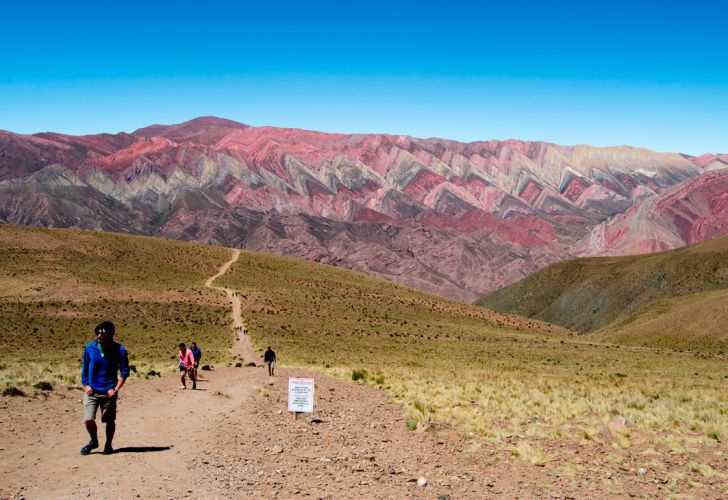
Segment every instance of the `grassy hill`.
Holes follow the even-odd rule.
[[[728,339],[725,323],[726,295],[719,292],[728,288],[728,236],[668,252],[640,256],[581,259],[555,264],[521,281],[482,298],[478,304],[488,308],[552,322],[585,333],[603,329],[595,338],[623,343],[708,352],[724,352]]]
[[[299,260],[243,251],[239,260],[216,283],[237,290],[242,298],[243,318],[257,350],[273,345],[282,365],[303,367],[377,386],[403,405],[405,425],[413,429],[430,429],[447,424],[536,463],[571,461],[575,454],[555,442],[593,440],[609,419],[618,414],[633,422],[632,432],[648,433],[655,453],[667,453],[690,442],[692,446],[709,446],[728,433],[728,411],[724,392],[728,369],[724,358],[602,344],[557,326],[443,299],[358,273]],[[175,368],[175,343],[195,339],[212,362],[232,366],[229,304],[222,293],[203,288],[204,281],[231,255],[229,249],[148,238],[90,232],[0,226],[0,348],[3,352],[0,385],[28,385],[40,380],[77,386],[81,349],[92,337],[92,326],[107,318],[118,323],[118,339],[128,346],[139,378],[154,370],[172,372]],[[624,435],[614,453],[628,455],[631,440]],[[516,443],[516,435],[530,440]]]
[[[592,339],[604,342],[626,345],[652,346],[683,351],[697,351],[707,353],[712,352],[722,354],[728,353],[728,316],[728,289],[709,292],[697,293],[682,297],[658,300],[633,314],[623,316],[605,327],[589,335]]]
[[[728,431],[727,410],[721,388],[728,376],[728,367],[722,358],[602,344],[548,324],[497,313],[466,304],[446,300],[364,275],[293,259],[243,252],[239,261],[217,283],[239,290],[243,303],[243,313],[256,347],[261,351],[268,345],[273,346],[283,363],[352,378],[381,387],[406,406],[406,423],[412,428],[425,428],[434,422],[445,422],[498,443],[512,435],[527,435],[549,440],[557,436],[588,440],[614,414],[624,415],[638,427],[656,432],[701,432],[714,437]]]
[[[223,296],[204,287],[204,280],[229,258],[229,251],[223,248],[143,237],[133,237],[99,232],[45,229],[0,225],[0,349],[3,353],[0,369],[0,385],[16,384],[27,385],[43,380],[55,383],[78,384],[82,346],[94,338],[93,327],[107,318],[115,322],[119,339],[130,351],[138,375],[170,369],[178,342],[195,340],[206,347],[206,357],[211,363],[231,361],[230,349],[234,338],[229,328],[229,305]]]

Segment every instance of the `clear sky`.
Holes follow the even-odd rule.
[[[342,1],[192,2],[178,1],[112,2],[98,1],[8,2],[3,5],[0,41],[0,128],[20,133],[54,131],[74,134],[129,131],[155,123],[175,123],[203,115],[216,115],[252,125],[269,125],[351,133],[381,132],[467,141],[510,138],[548,141],[561,144],[630,145],[692,154],[728,152],[728,2],[699,0],[691,2],[620,0],[459,2]]]

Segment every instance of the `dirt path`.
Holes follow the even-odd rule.
[[[230,260],[225,263],[216,274],[212,276],[205,282],[205,286],[211,288],[224,291],[231,302],[232,310],[231,315],[235,331],[238,339],[234,346],[234,354],[241,356],[245,363],[253,362],[260,365],[263,361],[253,349],[248,335],[243,333],[247,331],[241,316],[241,303],[239,295],[236,292],[225,287],[217,287],[212,285],[215,279],[223,275],[233,263],[237,261],[240,255],[240,250],[235,249]]]
[[[82,424],[81,389],[73,388],[37,393],[29,397],[0,397],[0,498],[264,498],[429,498],[433,499],[526,497],[530,498],[664,496],[661,484],[630,469],[613,467],[608,477],[621,480],[608,488],[603,483],[602,471],[576,477],[552,468],[537,468],[445,427],[432,427],[426,432],[406,431],[401,408],[391,403],[383,390],[297,370],[279,368],[277,377],[268,377],[264,368],[244,367],[203,372],[197,391],[180,390],[175,373],[157,379],[132,381],[121,391],[115,454],[79,456],[79,449],[88,439]],[[315,412],[303,420],[295,420],[287,411],[287,377],[304,375],[316,379]],[[230,296],[234,326],[242,325],[239,300],[232,290],[221,288]],[[257,359],[246,335],[235,346],[248,359]],[[721,491],[712,485],[703,490],[694,490],[695,495],[718,498]],[[237,258],[237,253],[206,283],[209,287]]]

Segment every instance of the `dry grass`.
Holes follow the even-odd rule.
[[[708,354],[728,353],[728,330],[724,327],[728,314],[728,235],[699,244],[663,253],[634,256],[578,259],[554,264],[525,279],[482,298],[479,302],[487,307],[557,323],[585,333],[600,330],[593,338],[661,348],[701,352]]]
[[[244,252],[221,282],[241,292],[244,315],[256,347],[274,345],[283,364],[321,370],[330,374],[382,387],[405,407],[405,423],[411,430],[445,422],[494,443],[505,443],[513,436],[541,439],[581,440],[585,436],[600,437],[606,423],[619,414],[627,419],[633,433],[656,437],[668,434],[681,443],[698,433],[706,446],[722,442],[728,429],[728,403],[724,389],[728,379],[728,367],[722,357],[596,343],[554,326],[509,316],[434,297],[365,276],[300,261]],[[627,434],[613,439],[616,449],[630,449],[634,440]]]
[[[222,294],[203,287],[205,279],[229,258],[229,250],[202,245],[84,231],[35,229],[3,225],[0,230],[0,345],[3,355],[0,371],[0,386],[30,386],[41,380],[64,385],[79,384],[80,360],[83,345],[93,339],[93,326],[108,318],[117,325],[117,339],[127,346],[137,377],[173,369],[176,346],[180,341],[195,340],[203,347],[206,362],[225,363],[231,361],[230,348],[234,339],[230,331],[229,307]]]
[[[728,329],[716,326],[728,324],[728,289],[694,294],[688,296],[661,300],[594,333],[591,337],[600,341],[629,345],[656,346],[662,345],[668,348],[681,351],[696,351],[709,353],[728,354]]]
[[[725,357],[598,343],[555,326],[442,299],[356,273],[292,259],[242,252],[240,259],[217,283],[236,289],[241,294],[244,318],[255,347],[274,346],[282,365],[308,368],[351,380],[380,387],[403,406],[406,426],[416,431],[452,426],[473,436],[474,446],[494,446],[496,457],[513,453],[529,462],[575,474],[588,473],[594,464],[575,453],[585,445],[599,451],[602,461],[656,460],[668,456],[687,457],[698,465],[681,465],[679,483],[706,479],[723,480],[717,461],[723,460],[728,424],[728,364]],[[73,231],[34,230],[0,226],[0,296],[0,346],[3,351],[0,384],[30,384],[43,379],[71,384],[78,373],[81,346],[89,339],[92,325],[109,317],[119,324],[119,337],[133,353],[138,375],[173,368],[176,341],[196,339],[202,346],[207,360],[230,364],[229,305],[222,294],[200,287],[230,255],[229,250],[192,244]],[[629,420],[628,431],[611,438],[605,435],[605,424],[618,415]]]

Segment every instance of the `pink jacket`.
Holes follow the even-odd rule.
[[[180,350],[179,357],[180,363],[184,364],[186,369],[190,369],[194,367],[194,357],[190,349],[186,349],[184,355]]]

